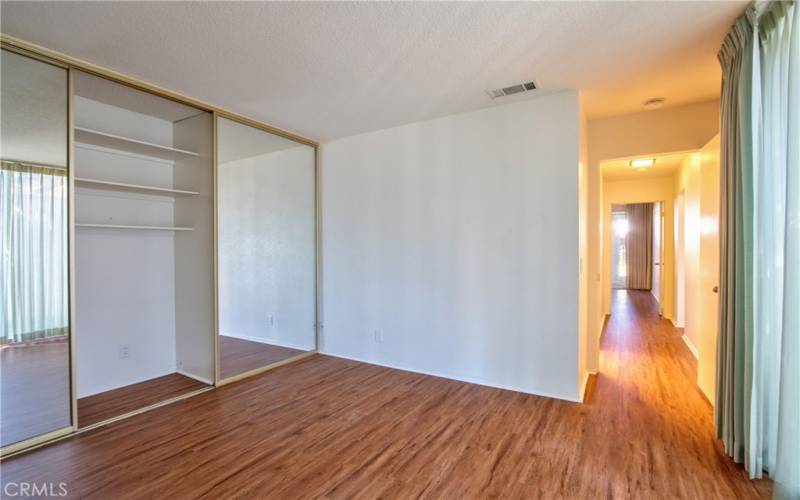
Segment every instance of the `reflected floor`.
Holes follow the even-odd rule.
[[[0,374],[2,378],[0,393],[0,445],[5,446],[33,437],[70,426],[70,388],[68,346],[67,336],[40,342],[0,347]]]
[[[220,377],[224,379],[275,363],[307,352],[307,351],[258,342],[220,335]]]
[[[176,397],[210,386],[204,383],[177,373],[167,375],[78,399],[78,426],[82,428]]]

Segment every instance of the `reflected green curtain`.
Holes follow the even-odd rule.
[[[0,344],[18,343],[65,335],[68,329],[68,258],[67,181],[66,170],[7,161],[1,161],[0,166],[0,250],[3,254],[0,267]]]
[[[720,327],[718,345],[716,420],[717,434],[734,460],[743,463],[751,478],[761,477],[764,470],[775,480],[775,498],[800,498],[800,201],[800,24],[800,11],[793,2],[771,2],[757,14],[752,8],[733,26],[718,56],[723,70],[721,117],[722,156],[721,217]]]

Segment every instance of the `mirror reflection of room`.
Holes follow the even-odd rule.
[[[0,152],[0,246],[2,253],[0,273],[0,446],[6,446],[66,428],[71,424],[69,346],[69,322],[67,126],[67,74],[66,69],[2,49]]]
[[[220,376],[223,380],[299,356],[316,348],[315,323],[316,319],[315,210],[315,153],[313,148],[267,132],[220,117],[218,121],[218,208],[219,240],[218,257],[219,287],[219,326]]]

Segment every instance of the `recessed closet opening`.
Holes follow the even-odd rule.
[[[84,427],[205,388],[214,383],[213,174],[213,119],[212,114],[76,70],[74,78],[75,292],[77,425]]]

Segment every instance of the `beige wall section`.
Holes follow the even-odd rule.
[[[610,284],[611,280],[611,239],[610,232],[611,206],[617,204],[640,203],[662,201],[664,205],[664,235],[673,235],[674,212],[673,207],[675,195],[673,177],[666,177],[643,180],[604,182],[603,187],[603,227],[607,229],[603,234],[603,247],[605,256],[602,267],[603,283]],[[662,303],[664,310],[664,316],[669,319],[674,318],[674,280],[670,278],[674,275],[674,246],[671,238],[665,238],[663,262],[663,281],[662,288],[664,296]],[[606,314],[610,314],[611,286],[603,286],[603,310]]]
[[[588,327],[589,319],[588,302],[589,298],[587,261],[588,257],[587,241],[589,228],[587,215],[588,209],[588,157],[587,124],[581,95],[579,111],[579,163],[578,167],[579,195],[579,264],[579,380],[581,384],[580,395],[584,395],[588,374],[597,370],[590,370],[591,362],[588,351]]]
[[[684,314],[684,339],[692,351],[697,355],[700,338],[700,319],[699,294],[700,278],[699,274],[700,264],[700,153],[696,152],[685,157],[675,175],[675,191],[676,195],[683,192],[683,224],[684,290],[685,305]]]
[[[719,284],[719,237],[720,153],[720,139],[718,135],[700,150],[700,260],[699,283],[700,330],[697,346],[699,351],[698,370],[698,386],[713,405],[715,399],[716,351],[718,320],[719,296],[713,289]]]
[[[603,208],[604,204],[600,161],[642,155],[683,151],[698,150],[719,132],[719,102],[715,100],[700,103],[589,121],[587,129],[588,148],[587,197],[587,294],[588,298],[587,311],[588,321],[587,370],[596,371],[599,366],[599,338],[603,322],[604,310],[602,305],[603,221]],[[668,215],[672,217],[672,200],[669,200]],[[665,235],[672,235],[671,228],[665,228]]]

